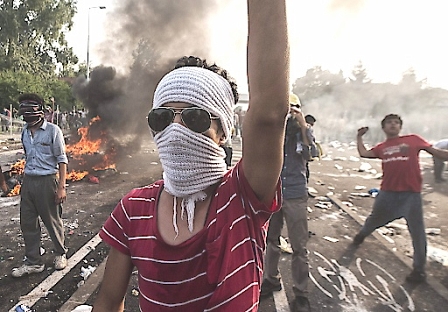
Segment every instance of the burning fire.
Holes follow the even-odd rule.
[[[16,196],[20,194],[21,186],[20,184],[17,184],[8,194],[7,196],[9,197]]]
[[[22,160],[19,160],[11,166],[10,170],[12,174],[23,175],[24,173],[25,163],[25,159],[20,159]]]
[[[88,176],[88,171],[77,171],[73,170],[69,172],[66,177],[66,180],[73,181],[79,181],[83,179],[87,174]]]
[[[89,174],[89,170],[96,170],[115,169],[115,161],[114,159],[116,154],[113,148],[108,145],[109,141],[106,133],[101,131],[92,139],[91,130],[100,119],[98,116],[91,119],[88,127],[82,127],[78,129],[78,134],[80,137],[79,141],[73,144],[67,145],[66,150],[68,155],[78,162],[78,167],[82,167],[80,171],[74,170],[70,171],[67,176],[67,180],[78,181],[82,179]]]

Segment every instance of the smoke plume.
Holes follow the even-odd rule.
[[[190,2],[180,2],[176,0],[145,0],[137,1],[127,0],[118,2],[115,11],[108,14],[108,28],[109,34],[101,45],[101,60],[104,65],[94,68],[91,72],[89,82],[81,76],[75,84],[74,91],[87,109],[89,119],[97,116],[101,119],[89,131],[89,136],[94,137],[100,133],[107,133],[115,151],[119,155],[124,148],[128,154],[131,149],[138,149],[143,135],[150,135],[146,117],[152,105],[152,96],[157,83],[166,72],[173,68],[176,60],[185,55],[193,55],[209,59],[209,36],[207,32],[210,13],[217,7],[216,0],[197,0]]]

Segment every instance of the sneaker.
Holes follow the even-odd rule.
[[[359,234],[357,234],[353,239],[353,244],[354,246],[358,246],[363,243],[363,242],[365,238],[365,237]]]
[[[21,277],[27,274],[41,273],[44,270],[45,266],[44,264],[40,265],[29,265],[23,264],[23,265],[17,268],[13,268],[12,273],[11,275],[14,277]]]
[[[308,298],[303,296],[296,296],[295,301],[294,299],[293,309],[294,307],[293,311],[298,312],[310,312],[311,310],[310,304]]]
[[[282,287],[280,283],[277,285],[272,284],[270,281],[266,280],[264,280],[261,287],[260,297],[266,297],[270,295],[275,291],[279,291],[283,288]]]
[[[67,265],[67,259],[65,254],[58,256],[55,257],[54,262],[54,266],[56,270],[60,270],[64,269]]]
[[[406,277],[406,281],[410,283],[422,283],[426,281],[426,273],[422,271],[418,271],[414,270]]]

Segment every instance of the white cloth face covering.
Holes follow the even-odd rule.
[[[187,215],[188,226],[191,233],[193,231],[194,209],[197,201],[206,199],[205,189],[221,180],[227,170],[225,162],[225,152],[219,145],[210,138],[203,134],[197,133],[178,123],[172,123],[165,129],[154,136],[162,166],[164,171],[163,175],[165,190],[175,197],[174,203],[173,227],[178,235],[176,198],[182,198],[181,209],[181,218],[183,219],[185,212]]]

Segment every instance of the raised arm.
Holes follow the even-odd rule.
[[[368,131],[368,127],[361,127],[363,128],[359,128],[357,134],[357,149],[360,156],[364,158],[377,158],[373,151],[371,150],[367,150],[365,146],[362,138],[364,134]]]
[[[285,120],[289,107],[288,99],[289,95],[289,49],[287,31],[285,0],[248,0],[248,44],[247,53],[249,96],[249,108],[244,119],[243,134],[243,168],[248,181],[260,200],[268,204],[272,201],[281,170],[283,159],[283,147]]]

